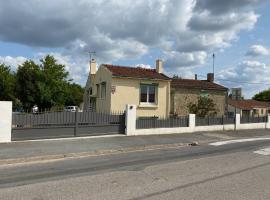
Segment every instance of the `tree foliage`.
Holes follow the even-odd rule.
[[[270,89],[266,90],[265,90],[257,94],[253,97],[253,99],[259,101],[263,101],[270,102]]]
[[[195,103],[191,103],[188,105],[189,113],[195,114],[199,117],[204,117],[208,116],[215,115],[217,114],[217,110],[216,105],[213,100],[207,97],[200,97],[202,96],[198,97],[198,101]]]
[[[10,67],[3,64],[0,64],[0,101],[14,101],[15,99],[15,93],[14,89],[15,83],[15,74],[11,72],[11,71]]]
[[[19,66],[16,73],[11,71],[9,66],[0,65],[0,100],[8,100],[13,101],[13,105],[22,107],[25,109],[29,109],[36,104],[40,108],[49,108],[61,106],[71,105],[75,105],[79,106],[82,101],[83,97],[83,89],[80,85],[73,83],[69,79],[69,74],[66,70],[64,65],[58,64],[56,59],[52,56],[48,55],[45,58],[41,59],[39,64],[38,64],[31,60],[25,61],[23,64]]]

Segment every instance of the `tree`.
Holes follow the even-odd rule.
[[[263,101],[270,102],[270,89],[266,90],[265,90],[257,94],[253,97],[253,99],[259,101]]]
[[[11,71],[10,66],[6,66],[5,64],[0,64],[0,101],[12,101],[16,99],[15,94],[15,74],[12,72]]]
[[[41,62],[40,68],[41,70],[41,78],[39,84],[39,88],[41,93],[40,106],[43,108],[50,108],[53,106],[61,106],[65,104],[66,94],[67,93],[69,88],[67,87],[69,83],[67,79],[69,74],[65,69],[65,66],[57,63],[57,61],[53,56],[47,55],[45,58],[40,60]]]
[[[65,104],[66,106],[71,105],[79,106],[82,101],[83,101],[83,97],[84,89],[79,85],[75,83],[71,84],[67,84],[69,85],[66,87],[68,87],[66,95],[66,99]]]
[[[40,95],[41,95],[39,87],[39,82],[41,74],[41,72],[38,65],[33,62],[34,61],[28,60],[30,61],[26,61],[20,66],[18,68],[16,76],[16,94],[22,103],[24,108],[26,109],[30,109],[33,105],[38,104],[40,101]]]
[[[212,115],[216,115],[217,113],[216,105],[213,100],[207,97],[203,97],[199,96],[198,99],[197,103],[189,103],[188,107],[189,111],[189,113],[195,114],[199,117],[204,117]]]

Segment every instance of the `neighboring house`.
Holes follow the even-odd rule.
[[[270,103],[253,100],[237,100],[229,99],[228,102],[228,109],[229,115],[233,116],[236,113],[241,115],[242,116],[264,116],[270,113]]]
[[[137,106],[137,113],[138,117],[150,117],[154,116],[161,117],[168,117],[170,110],[170,78],[163,74],[163,64],[161,60],[156,60],[156,69],[148,69],[137,67],[127,67],[104,64],[100,65],[98,71],[96,71],[96,61],[92,60],[90,63],[90,72],[85,89],[84,102],[84,110],[94,110],[98,112],[124,112],[127,104],[133,104]]]
[[[195,79],[172,79],[171,86],[171,114],[181,116],[185,116],[189,114],[188,104],[192,103],[196,103],[199,96],[207,97],[212,99],[216,105],[217,111],[217,115],[223,115],[227,113],[227,103],[228,89],[221,85],[214,83],[214,74],[210,73],[207,76],[207,80],[197,80],[197,75],[195,75]]]

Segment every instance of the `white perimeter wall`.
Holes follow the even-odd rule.
[[[189,127],[169,128],[163,128],[141,129],[136,129],[136,106],[134,105],[127,105],[126,114],[126,135],[130,136],[139,135],[156,135],[167,134],[188,133],[196,132],[223,131],[236,130],[257,129],[264,129],[269,128],[270,130],[270,116],[268,116],[268,122],[266,123],[258,123],[240,124],[240,114],[237,114],[236,119],[236,124],[222,125],[200,126],[195,126],[195,115],[190,113],[189,118]]]
[[[4,143],[11,142],[11,133],[12,115],[12,102],[0,101],[0,143]]]

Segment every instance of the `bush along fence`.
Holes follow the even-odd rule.
[[[136,105],[127,105],[126,110],[126,135],[132,136],[137,135],[147,135],[156,134],[154,135],[162,134],[185,133],[197,132],[210,131],[220,131],[233,130],[256,129],[270,129],[270,115],[261,117],[240,117],[240,114],[238,114],[234,117],[228,117],[224,116],[216,117],[209,117],[203,118],[197,117],[193,114],[188,115],[190,116],[183,117],[163,119],[153,118],[137,118],[136,113]]]

